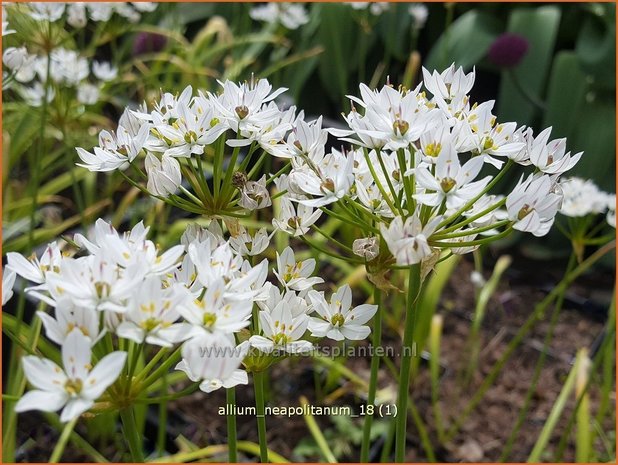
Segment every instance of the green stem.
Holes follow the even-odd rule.
[[[337,463],[336,459],[328,444],[328,443],[315,419],[311,413],[307,411],[304,418],[308,428],[320,451],[328,463]],[[307,404],[308,406],[308,401],[305,396],[301,396],[300,401],[303,410]]]
[[[144,461],[141,438],[137,430],[137,426],[133,409],[132,407],[128,407],[121,410],[120,414],[123,426],[124,435],[127,439],[132,461],[138,463],[143,463]]]
[[[411,266],[409,272],[408,292],[406,302],[407,310],[402,349],[398,397],[397,404],[396,430],[395,445],[395,461],[400,463],[404,461],[405,453],[408,401],[410,380],[410,369],[413,356],[414,346],[414,337],[415,323],[417,311],[417,301],[420,291],[422,282],[421,277],[421,268],[419,263]]]
[[[167,406],[168,408],[167,400],[162,400],[159,405],[159,420],[157,435],[157,445],[156,450],[159,457],[164,455],[166,448],[167,417]],[[161,393],[164,398],[167,393],[168,389],[167,374],[164,374],[161,379],[162,379]]]
[[[437,230],[441,229],[455,220],[461,215],[461,213],[466,211],[480,199],[484,195],[492,189],[509,170],[513,165],[514,163],[510,158],[506,165],[489,183],[479,194],[470,200],[465,204],[455,213],[441,222],[436,229]],[[472,217],[465,221],[473,221]],[[505,202],[504,198],[502,202]]]
[[[73,430],[79,417],[76,417],[65,425],[60,437],[54,448],[49,460],[49,463],[58,463],[58,462],[62,455]]]
[[[266,433],[265,407],[264,388],[264,372],[253,372],[257,421],[258,429],[258,434],[260,449],[260,460],[263,464],[268,462],[268,453]]]
[[[367,405],[374,405],[377,387],[377,381],[380,362],[380,358],[377,354],[376,349],[381,346],[382,328],[382,315],[381,290],[374,286],[374,303],[379,307],[374,317],[373,321],[372,350],[371,369],[367,399]],[[369,452],[371,437],[371,429],[374,415],[366,415],[364,420],[363,431],[363,437],[361,446],[360,461],[364,463],[369,462]]]
[[[237,435],[236,414],[232,415],[228,415],[227,418],[228,450],[229,453],[228,458],[228,463],[234,463],[238,462],[237,453]],[[236,402],[235,387],[230,388],[226,389],[226,403],[230,406],[235,406]]]

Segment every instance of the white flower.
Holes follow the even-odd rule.
[[[229,241],[230,247],[240,255],[243,256],[253,256],[258,255],[264,251],[269,245],[272,234],[269,236],[265,228],[262,228],[256,232],[254,236],[250,235],[242,225],[240,231],[236,235],[231,237]]]
[[[311,317],[309,324],[309,329],[313,336],[324,337],[339,341],[344,339],[355,340],[365,339],[372,331],[365,324],[371,319],[378,309],[377,305],[364,304],[351,309],[352,293],[350,286],[346,284],[340,288],[332,295],[329,303],[324,299],[324,294],[313,290],[309,292],[308,297],[319,317]]]
[[[34,107],[38,107],[41,106],[45,97],[45,89],[42,83],[38,82],[34,82],[31,87],[23,87],[19,88],[19,92],[27,104]],[[48,103],[52,102],[55,96],[55,91],[53,88],[49,88],[47,92],[47,101]]]
[[[455,69],[455,65],[453,64],[441,73],[434,70],[431,74],[427,69],[423,68],[423,85],[433,96],[432,100],[446,115],[456,118],[459,113],[467,109],[469,105],[469,99],[468,94],[474,85],[475,77],[475,69],[466,75],[462,67]]]
[[[4,268],[2,278],[2,307],[12,298],[13,294],[13,288],[16,278],[16,274],[13,270]]]
[[[19,70],[26,61],[30,55],[27,50],[25,46],[20,47],[10,47],[6,48],[3,54],[2,59],[3,63],[11,70],[14,71]]]
[[[320,218],[323,210],[313,208],[299,203],[295,204],[286,196],[281,196],[281,211],[279,217],[272,220],[273,225],[278,229],[296,237],[301,236],[307,233],[312,225]]]
[[[94,61],[92,67],[92,72],[96,78],[102,81],[110,81],[116,78],[118,74],[118,69],[114,67],[111,63],[107,62],[102,62]]]
[[[145,239],[149,230],[141,221],[133,227],[131,231],[119,235],[112,225],[99,218],[95,224],[93,242],[87,239],[82,234],[77,234],[73,237],[75,242],[87,248],[92,254],[102,256],[125,269],[133,266],[145,275],[163,275],[178,267],[178,261],[184,250],[184,245],[176,245],[159,255],[159,249],[153,242]]]
[[[562,206],[560,212],[566,216],[577,217],[585,216],[589,214],[599,214],[605,212],[607,205],[607,198],[605,193],[600,190],[594,182],[590,180],[586,180],[576,177],[571,177],[560,182],[560,187],[563,194]]]
[[[188,337],[202,336],[208,334],[223,336],[238,332],[249,325],[252,308],[252,300],[229,301],[225,299],[225,283],[223,279],[219,279],[209,286],[201,299],[187,300],[178,307],[178,311],[192,327],[188,329]]]
[[[309,259],[297,262],[295,259],[294,253],[291,247],[286,247],[281,255],[277,252],[277,271],[274,272],[280,283],[288,289],[303,291],[312,287],[317,284],[324,282],[323,278],[317,277],[310,277],[315,269],[316,263],[315,259]]]
[[[151,12],[156,10],[158,6],[158,2],[131,2],[131,5],[137,10],[141,12]]]
[[[250,10],[249,14],[252,19],[269,23],[274,23],[279,22],[288,29],[293,30],[307,23],[309,19],[304,6],[291,3],[267,3],[267,4],[254,7]]]
[[[157,277],[150,277],[140,284],[135,291],[135,296],[131,298],[128,311],[123,315],[123,320],[116,329],[116,333],[120,337],[132,340],[138,343],[144,342],[155,345],[166,347],[170,347],[174,344],[188,338],[186,326],[180,323],[175,323],[180,317],[178,309],[189,296],[184,286],[176,285],[163,289],[161,279]]]
[[[324,156],[325,145],[328,137],[328,131],[322,128],[322,116],[316,120],[308,123],[301,118],[302,113],[294,123],[291,131],[287,139],[284,143],[267,146],[263,146],[266,151],[277,157],[293,159],[297,157],[306,157],[315,162],[322,160]]]
[[[147,188],[149,192],[159,196],[166,197],[176,192],[181,184],[182,178],[179,162],[173,157],[164,155],[161,160],[151,153],[147,153],[145,164],[146,172],[148,176]]]
[[[222,388],[230,388],[240,384],[248,384],[247,372],[239,368],[249,349],[249,343],[245,341],[236,347],[229,339],[206,337],[186,342],[182,348],[182,360],[176,365],[176,369],[184,372],[191,381],[200,382],[199,389],[207,393]]]
[[[67,5],[67,23],[73,27],[78,28],[83,28],[87,23],[86,4],[82,2],[72,2]]]
[[[61,18],[65,10],[65,3],[61,2],[34,2],[28,4],[31,9],[30,16],[34,19],[38,21],[45,21],[54,22]]]
[[[288,178],[290,183],[295,185],[296,188],[306,194],[315,197],[310,199],[301,199],[297,202],[308,206],[315,207],[324,206],[337,201],[345,196],[354,182],[354,176],[353,169],[354,157],[346,155],[333,149],[331,154],[326,155],[319,165],[311,167],[306,165],[298,169],[293,169]]]
[[[208,94],[215,108],[220,114],[220,119],[226,122],[228,126],[240,136],[247,138],[254,132],[258,132],[264,127],[269,125],[271,121],[279,116],[280,110],[275,106],[266,105],[288,89],[282,88],[272,91],[272,87],[266,79],[261,79],[256,82],[246,83],[238,85],[230,81],[220,83],[223,87],[223,93],[218,96]]]
[[[412,16],[413,22],[413,27],[416,29],[422,29],[426,22],[428,15],[428,8],[424,4],[420,3],[411,4],[408,9],[409,14]]]
[[[442,217],[433,217],[424,227],[421,221],[417,212],[409,217],[404,222],[402,217],[398,216],[393,219],[388,227],[384,225],[380,225],[380,229],[383,237],[386,242],[389,249],[395,258],[398,265],[411,265],[419,263],[425,258],[432,254],[432,250],[428,243],[428,239],[434,232],[437,226],[441,222]]]
[[[165,115],[155,109],[150,116],[154,127],[153,132],[158,142],[151,141],[149,148],[154,151],[162,151],[166,156],[177,157],[190,157],[194,154],[199,155],[204,153],[204,148],[220,137],[228,129],[227,125],[220,122],[215,113],[211,101],[201,95],[193,100],[192,107],[189,100],[193,90],[189,85],[182,93],[179,99],[168,104]],[[170,124],[170,114],[174,114],[174,121]]]
[[[519,183],[507,197],[506,205],[509,219],[514,221],[513,228],[520,231],[530,232],[537,237],[546,235],[553,223],[562,201],[562,195],[555,192],[555,186],[550,176],[546,175],[539,176],[531,175],[526,180],[520,179]]]
[[[552,128],[550,127],[541,132],[537,137],[529,141],[528,149],[531,162],[543,172],[549,174],[561,174],[569,170],[575,166],[583,154],[583,151],[571,156],[570,152],[566,153],[566,138],[558,139],[548,142]]]
[[[12,34],[16,32],[15,30],[9,28],[7,11],[4,5],[2,5],[2,36],[4,36]]]
[[[247,181],[240,189],[240,198],[238,204],[244,208],[251,211],[268,207],[272,204],[269,192],[266,186],[266,176],[264,175],[257,181]]]
[[[366,110],[362,118],[366,123],[363,129],[358,128],[354,129],[362,140],[363,136],[386,141],[384,148],[394,150],[405,148],[419,139],[422,133],[436,125],[440,114],[424,105],[418,94],[420,87],[412,91],[405,90],[399,91],[387,85],[379,91],[372,90],[364,84],[360,84],[361,99],[353,96],[347,96]]]
[[[83,334],[91,339],[91,345],[93,345],[105,334],[99,330],[99,322],[100,314],[91,308],[75,306],[71,299],[65,298],[58,301],[55,310],[55,318],[43,311],[37,311],[37,315],[41,318],[47,337],[54,342],[62,346],[68,335],[76,329],[80,330]]]
[[[56,48],[51,51],[50,58],[50,78],[57,83],[71,86],[75,86],[83,80],[87,78],[90,73],[88,60],[80,56],[78,52],[74,50],[70,50],[63,48]],[[41,59],[37,61],[37,71],[42,81],[46,81],[47,71],[47,59]]]
[[[50,360],[28,355],[22,359],[25,377],[35,389],[28,392],[19,400],[15,407],[15,412],[22,412],[30,410],[38,410],[51,412],[63,409],[60,419],[63,423],[74,419],[91,408],[95,402],[118,377],[125,363],[126,357],[126,352],[113,352],[103,357],[95,367],[91,369],[91,340],[78,330],[74,330],[67,337],[62,346],[63,369]]]
[[[102,255],[93,255],[77,259],[63,260],[60,264],[58,272],[47,272],[45,290],[49,291],[49,297],[38,290],[30,292],[50,305],[55,306],[59,300],[68,297],[78,306],[93,308],[99,311],[110,311],[124,313],[127,309],[126,301],[132,294],[138,284],[143,280],[145,273],[142,264],[134,264],[123,270],[109,261],[107,257]]]
[[[97,103],[100,96],[100,92],[98,86],[91,84],[87,82],[83,82],[78,85],[77,90],[77,100],[81,103],[88,105],[93,105]]]
[[[19,253],[13,252],[7,253],[7,268],[15,272],[23,278],[37,284],[45,283],[46,275],[49,271],[58,271],[60,263],[63,257],[57,243],[53,242],[48,245],[39,259],[34,254],[27,259]]]
[[[297,316],[294,316],[290,307],[282,300],[271,312],[267,311],[259,311],[260,328],[265,336],[255,335],[249,339],[250,345],[265,353],[270,353],[275,350],[281,350],[292,354],[305,352],[311,349],[313,345],[309,342],[301,339],[307,329],[309,322],[309,317],[304,313]]]
[[[482,157],[474,157],[461,166],[457,152],[450,146],[441,150],[435,166],[435,175],[426,167],[420,167],[415,170],[417,184],[429,192],[418,194],[413,196],[422,204],[434,207],[439,205],[446,199],[446,207],[450,209],[460,207],[479,194],[491,180],[490,175],[481,180],[473,182],[483,166],[484,162]]]
[[[361,238],[354,240],[352,248],[354,253],[359,256],[365,258],[365,260],[370,261],[376,258],[379,254],[379,237],[369,237],[367,238]]]
[[[99,147],[95,147],[93,154],[80,147],[76,148],[78,155],[84,163],[76,165],[86,168],[91,171],[112,171],[118,169],[126,169],[129,165],[142,151],[149,136],[150,127],[148,124],[136,125],[135,119],[125,112],[121,118],[116,133],[105,130],[101,131],[99,135]]]
[[[108,2],[95,2],[97,3],[92,2],[87,4],[90,19],[96,22],[105,22],[109,21],[114,10],[114,3]]]
[[[606,217],[608,224],[614,228],[616,228],[616,194],[607,194],[607,207],[608,211]]]

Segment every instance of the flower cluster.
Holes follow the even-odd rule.
[[[378,309],[373,305],[352,306],[350,288],[345,286],[336,291],[328,301],[324,294],[312,288],[324,279],[312,276],[316,266],[315,259],[297,260],[291,247],[278,254],[272,282],[268,281],[269,265],[266,259],[253,266],[248,258],[261,254],[268,246],[270,237],[261,229],[252,236],[241,226],[226,240],[218,223],[213,221],[209,229],[190,226],[177,245],[164,252],[146,238],[148,231],[141,222],[129,232],[121,235],[108,223],[98,219],[91,239],[76,233],[73,241],[88,253],[78,256],[63,252],[57,243],[50,244],[41,256],[28,259],[17,253],[8,253],[6,281],[3,285],[3,298],[8,301],[15,273],[34,284],[25,291],[51,307],[54,312],[37,311],[48,339],[61,346],[63,369],[50,360],[31,356],[24,359],[25,375],[35,389],[19,400],[17,411],[36,409],[54,411],[63,408],[62,421],[68,421],[88,410],[121,375],[126,357],[125,351],[109,352],[112,338],[168,348],[180,343],[182,358],[176,368],[183,371],[206,392],[247,382],[247,372],[239,368],[242,362],[250,370],[262,369],[274,361],[274,355],[302,353],[313,347],[307,337],[357,340],[366,338],[371,331],[365,324]],[[91,357],[98,346],[108,352],[91,370]],[[254,303],[258,318],[252,321]]]
[[[219,94],[197,92],[195,96],[191,87],[187,87],[180,95],[164,94],[149,112],[144,105],[138,110],[127,109],[120,120],[116,135],[103,130],[99,137],[99,145],[91,153],[82,148],[77,149],[84,166],[92,171],[108,171],[127,168],[139,154],[144,154],[148,191],[156,196],[167,197],[177,192],[183,180],[182,170],[195,170],[194,161],[213,154],[214,146],[225,139],[227,146],[238,148],[251,145],[252,152],[258,147],[267,148],[271,143],[283,137],[290,128],[295,117],[295,107],[283,112],[272,100],[287,89],[272,90],[272,86],[265,80],[237,85],[228,81],[221,84],[223,91]],[[234,181],[241,193],[241,205],[249,209],[263,208],[270,205],[270,198],[263,181],[251,181],[238,174]],[[234,134],[227,139],[228,130]],[[248,157],[243,165],[247,167]],[[198,176],[203,176],[203,170]]]
[[[335,204],[344,207],[346,220],[360,227],[365,235],[348,250],[370,262],[380,255],[380,235],[399,266],[415,265],[446,248],[453,253],[468,253],[484,242],[505,236],[513,229],[543,236],[549,231],[563,199],[558,177],[573,167],[583,155],[567,153],[565,139],[550,140],[551,127],[535,136],[531,128],[519,127],[513,122],[499,123],[492,113],[494,102],[472,103],[469,96],[476,75],[451,66],[442,73],[423,71],[424,82],[412,90],[385,85],[379,91],[360,85],[360,97],[349,96],[353,108],[345,117],[349,129],[324,129],[321,117],[308,121],[293,107],[283,112],[273,100],[286,89],[274,90],[265,79],[239,85],[224,81],[221,94],[194,92],[189,86],[179,95],[164,94],[153,110],[125,111],[116,135],[103,131],[93,153],[77,149],[84,166],[95,172],[126,168],[140,154],[145,156],[148,192],[162,198],[187,190],[182,186],[184,173],[203,206],[208,204],[209,183],[194,181],[203,176],[202,161],[214,152],[214,163],[222,163],[221,142],[234,149],[221,189],[231,182],[240,191],[237,201],[230,196],[223,201],[250,210],[268,207],[272,203],[267,184],[274,180],[281,207],[272,225],[294,236],[305,236],[328,207]],[[291,172],[253,181],[243,172],[256,148],[289,164]],[[507,196],[492,194],[491,189],[512,166],[533,167]],[[326,150],[329,133],[353,148]],[[239,148],[248,147],[248,153],[232,176],[239,154]],[[226,214],[220,211],[204,210],[209,214]],[[223,169],[215,167],[214,176]]]
[[[607,213],[606,218],[609,225],[615,228],[615,222],[616,200],[615,194],[607,193],[603,191],[591,180],[587,180],[577,177],[569,177],[560,182],[560,185],[563,196],[562,206],[560,211],[563,215],[574,218]]]
[[[45,21],[54,22],[59,20],[66,14],[66,20],[69,25],[76,28],[83,28],[87,23],[88,19],[97,22],[108,22],[114,13],[115,13],[133,23],[139,22],[142,13],[154,11],[158,6],[156,2],[74,2],[70,3],[58,2],[34,2],[29,4],[30,12],[30,16],[37,21]]]
[[[360,97],[350,96],[353,110],[345,117],[349,130],[331,129],[330,133],[357,147],[346,153],[335,150],[325,155],[319,120],[309,124],[298,122],[295,130],[307,140],[287,140],[284,145],[289,153],[294,153],[293,169],[284,181],[289,200],[306,206],[321,207],[336,202],[347,204],[355,222],[366,225],[367,234],[380,232],[398,265],[412,265],[427,259],[444,247],[455,253],[468,253],[481,243],[475,237],[501,237],[512,228],[541,236],[549,231],[563,199],[557,177],[573,167],[583,154],[568,154],[565,139],[550,140],[550,128],[535,136],[531,128],[517,127],[516,123],[498,123],[492,112],[494,102],[472,103],[468,94],[474,83],[474,71],[468,74],[452,66],[442,73],[424,71],[424,82],[413,90],[388,86],[373,91],[361,83]],[[488,191],[513,164],[535,167],[535,171],[523,177],[508,196],[491,195]]]
[[[91,62],[76,51],[60,47],[52,50],[48,57],[29,53],[26,45],[19,47],[7,47],[3,54],[3,63],[11,73],[9,77],[17,82],[16,89],[30,106],[40,106],[45,96],[44,84],[47,80],[48,68],[50,81],[55,85],[50,87],[47,95],[48,103],[53,100],[56,92],[54,87],[75,89],[77,101],[86,105],[91,105],[99,102],[100,88],[104,83],[115,79],[119,71],[108,62],[100,61]]]
[[[293,30],[297,29],[308,22],[309,18],[304,6],[299,4],[289,3],[266,3],[266,4],[253,7],[248,14],[252,19],[270,24],[282,24],[286,29]]]

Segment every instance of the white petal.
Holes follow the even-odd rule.
[[[90,409],[94,403],[92,400],[89,400],[80,398],[76,398],[70,400],[62,411],[60,421],[64,423],[72,420],[76,418],[83,413]]]
[[[33,390],[26,393],[18,402],[15,407],[15,412],[22,412],[32,410],[39,410],[47,412],[51,412],[59,410],[66,402],[68,395],[64,392],[61,391],[51,392],[39,390]]]
[[[27,356],[22,359],[23,368],[25,375],[29,382],[36,388],[48,391],[63,390],[67,378],[64,372],[60,367],[50,360],[32,356]]]
[[[97,364],[86,379],[84,383],[82,394],[85,398],[95,400],[102,395],[106,388],[115,382],[119,375],[126,361],[127,353],[118,351],[107,355]]]

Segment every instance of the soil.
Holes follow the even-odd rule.
[[[464,257],[446,288],[438,310],[444,318],[440,363],[442,367],[439,397],[443,420],[448,429],[470,400],[533,309],[559,279],[563,264],[550,262],[527,262],[524,257],[517,256],[490,302],[480,333],[480,351],[478,367],[468,384],[462,382],[460,374],[468,362],[467,339],[470,332],[475,290],[469,278],[474,265]],[[554,336],[528,413],[508,460],[525,463],[571,368],[577,349],[589,347],[592,355],[600,340],[613,285],[612,273],[596,271],[582,277],[570,289],[554,330]],[[529,387],[548,327],[552,307],[542,320],[537,323],[508,362],[479,405],[463,423],[460,431],[445,445],[435,450],[437,460],[442,462],[497,461],[515,423]],[[285,360],[270,371],[267,398],[270,406],[298,406],[300,396],[306,396],[312,405],[348,405],[358,414],[365,401],[351,382],[336,376],[307,358]],[[216,411],[225,404],[225,393],[221,390],[210,394],[198,392],[170,404],[167,452],[177,453],[180,435],[199,447],[226,443],[226,417]],[[274,451],[292,461],[322,461],[312,442],[305,422],[302,416],[267,416],[268,445]],[[19,415],[18,427],[20,447],[18,461],[46,461],[58,435],[39,414]],[[315,416],[316,420],[332,446],[342,451],[339,461],[358,462],[360,447],[350,425],[362,426],[362,418],[351,418],[337,429],[331,416]],[[424,421],[433,444],[438,444],[435,419],[431,403],[431,387],[428,365],[424,362],[413,379],[412,394],[413,402]],[[428,461],[413,421],[409,419],[406,461],[423,462]],[[556,427],[545,458],[551,459],[574,408],[574,396],[570,396],[569,402]],[[255,416],[238,416],[238,439],[258,442]],[[390,372],[383,363],[380,374],[380,395],[395,399],[396,385]],[[356,375],[368,380],[370,358],[356,357],[348,359],[346,366]],[[237,388],[237,408],[254,406],[252,384]],[[610,413],[601,429],[614,439],[615,386],[613,386]],[[63,460],[75,462],[92,460],[72,447],[68,447]],[[156,437],[157,417],[154,408],[149,414],[146,432],[150,439]],[[384,434],[374,441],[371,453],[372,460],[378,460],[384,443]],[[562,461],[574,461],[574,434],[571,433]],[[122,460],[114,444],[99,449],[111,460]],[[591,390],[591,407],[594,414],[599,403],[599,390],[594,386]],[[385,331],[383,343],[398,346],[399,338]],[[599,440],[594,446],[600,458],[605,457],[603,445]],[[239,460],[255,462],[255,457],[241,452]],[[80,424],[77,430],[86,436],[88,425]],[[209,459],[225,461],[227,456],[223,453]],[[324,390],[316,396],[316,378]],[[376,419],[377,428],[384,426]]]

